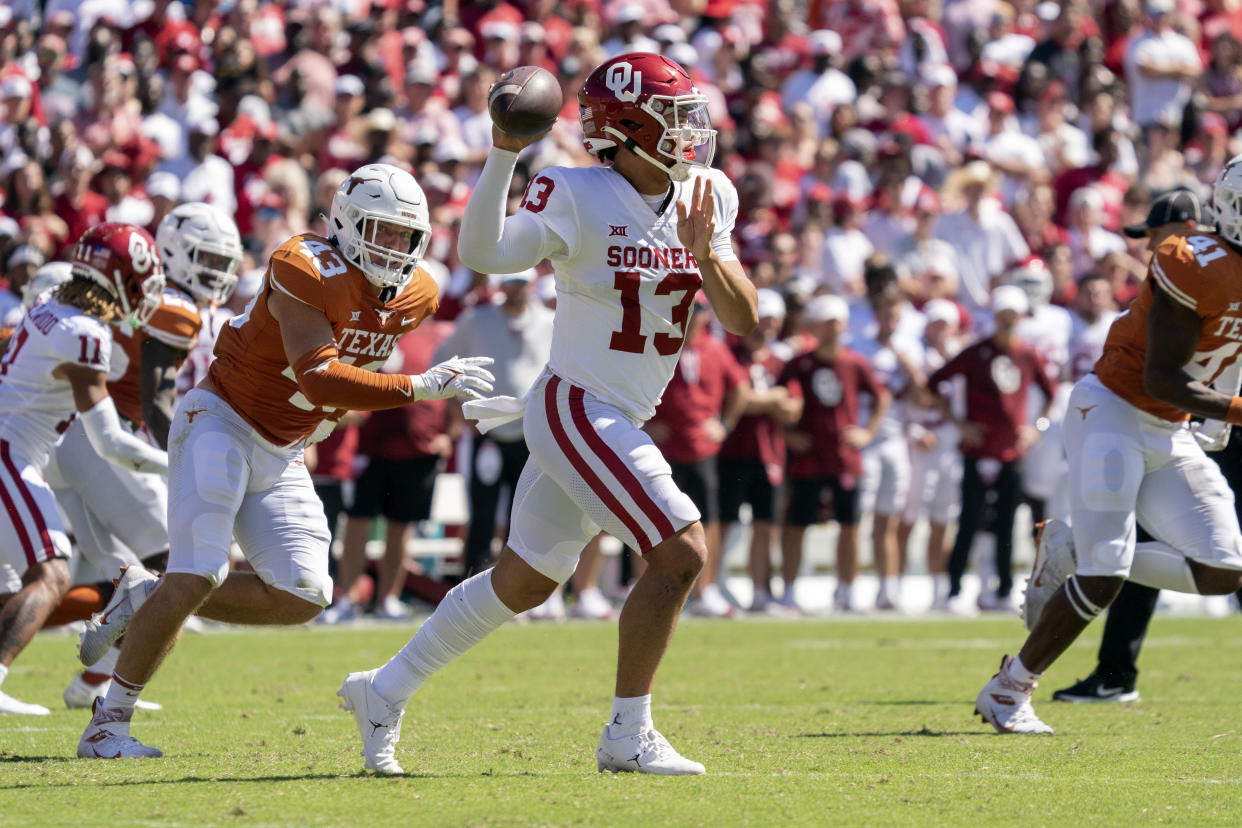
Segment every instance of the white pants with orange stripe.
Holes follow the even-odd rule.
[[[1234,495],[1216,463],[1208,458],[1184,424],[1174,424],[1144,412],[1107,389],[1092,373],[1074,385],[1064,425],[1069,469],[1070,511],[1078,574],[1086,576],[1126,576],[1135,557],[1136,519],[1161,544],[1192,560],[1218,568],[1242,569],[1242,536],[1234,506]]]
[[[53,493],[44,478],[42,469],[30,463],[20,448],[4,440],[0,440],[0,499],[7,516],[0,521],[0,587],[10,592],[15,584],[20,590],[20,579],[29,567],[56,558],[69,558],[70,546]]]
[[[253,569],[265,583],[325,607],[332,596],[332,580],[328,572],[329,534],[324,509],[304,464],[302,446],[277,447],[261,436],[220,397],[203,389],[194,389],[178,404],[169,433],[169,519],[170,547],[168,572],[200,575],[217,587],[229,575],[231,539],[235,538]]]
[[[523,423],[530,456],[519,481],[512,510],[509,546],[538,572],[559,583],[569,579],[585,544],[602,529],[643,554],[700,518],[698,509],[673,481],[669,464],[644,431],[628,415],[557,376],[547,372],[528,393]]]

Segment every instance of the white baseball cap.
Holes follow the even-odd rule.
[[[922,311],[928,324],[935,322],[946,322],[955,325],[959,325],[961,319],[959,310],[954,303],[946,299],[933,299],[926,303]]]
[[[757,312],[758,318],[784,318],[786,314],[786,304],[780,293],[770,288],[764,288],[757,291]]]
[[[807,305],[805,315],[806,321],[814,323],[834,320],[844,322],[849,320],[849,306],[845,299],[834,295],[821,295],[812,299]]]
[[[145,189],[149,197],[162,197],[172,201],[178,201],[180,197],[181,181],[175,174],[165,171],[151,173],[147,181]]]
[[[1029,311],[1029,302],[1026,292],[1016,285],[1003,285],[995,288],[991,294],[991,309],[994,315],[1007,310],[1014,311],[1021,315],[1026,315]]]

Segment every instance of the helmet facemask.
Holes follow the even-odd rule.
[[[409,282],[430,241],[430,228],[423,226],[411,217],[378,213],[364,212],[352,204],[345,207],[346,218],[352,221],[354,228],[352,243],[345,244],[342,251],[363,273],[370,283],[382,288],[402,287]],[[410,230],[410,240],[407,249],[399,249],[387,246],[377,239],[387,225]]]
[[[712,128],[708,111],[708,98],[696,90],[692,94],[675,96],[652,96],[640,106],[644,111],[665,125],[664,133],[657,144],[657,154],[674,162],[668,170],[673,181],[684,181],[688,179],[691,166],[709,167],[714,157],[716,142],[716,131]]]
[[[117,297],[123,313],[124,320],[133,328],[140,329],[150,321],[162,303],[162,297],[165,286],[165,280],[162,274],[158,272],[146,277],[141,283],[141,299],[136,307],[130,307],[129,298],[124,290]]]
[[[188,278],[190,292],[198,299],[216,306],[222,305],[231,295],[236,286],[241,259],[237,252],[226,246],[207,243],[199,243],[192,252]]]

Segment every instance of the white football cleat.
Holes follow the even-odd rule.
[[[106,680],[99,684],[89,684],[82,675],[78,674],[65,690],[63,696],[67,709],[87,709],[92,707],[95,697],[104,698],[111,684],[111,679]],[[158,711],[163,709],[162,704],[138,699],[135,704],[135,709]]]
[[[1033,630],[1049,600],[1075,571],[1076,563],[1071,528],[1059,520],[1050,520],[1039,524],[1036,540],[1036,552],[1031,575],[1027,580],[1024,592],[1024,601],[1021,608],[1024,625],[1028,631]]]
[[[158,576],[138,564],[123,568],[112,597],[102,612],[92,616],[80,638],[79,658],[83,665],[89,666],[98,662],[124,633],[135,613],[159,583]]]
[[[1030,704],[1036,682],[1024,686],[1010,677],[1008,668],[1013,659],[1011,655],[1004,655],[1000,669],[980,692],[976,700],[975,714],[980,715],[983,721],[990,724],[1001,734],[1054,734],[1053,728],[1040,720]]]
[[[78,758],[111,759],[138,758],[157,758],[163,755],[159,749],[146,746],[130,735],[128,730],[133,710],[111,710],[104,708],[102,697],[94,701],[92,718],[78,743],[77,754]]]
[[[609,729],[605,725],[597,752],[597,764],[599,772],[639,772],[660,775],[697,775],[706,773],[703,765],[681,756],[656,729],[651,728],[636,735],[614,739],[609,737]]]
[[[0,714],[45,716],[50,714],[50,710],[44,706],[23,702],[0,691]]]
[[[385,774],[404,774],[403,770],[394,757],[395,747],[399,740],[404,710],[395,708],[374,690],[372,681],[375,670],[349,673],[337,694],[344,702],[345,710],[353,713],[362,741],[366,769]]]
[[[616,611],[598,588],[585,589],[577,597],[569,612],[570,617],[578,619],[597,620],[610,620],[616,616]]]
[[[700,598],[690,604],[690,612],[693,616],[712,618],[736,618],[738,609],[730,603],[717,584],[709,584],[703,588]]]

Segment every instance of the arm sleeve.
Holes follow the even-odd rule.
[[[566,244],[530,211],[520,210],[513,216],[505,218],[509,187],[517,159],[517,154],[494,148],[489,154],[461,221],[458,243],[459,258],[468,267],[480,273],[492,274],[517,272],[531,268],[543,260],[568,249]]]
[[[90,444],[99,455],[116,464],[142,472],[168,474],[168,461],[166,452],[155,448],[122,429],[112,397],[106,397],[92,407],[79,415]]]
[[[738,261],[732,242],[732,237],[738,212],[738,196],[735,186],[724,174],[713,171],[712,176],[713,192],[717,205],[715,220],[715,229],[711,243],[712,250],[724,261]]]
[[[395,408],[415,400],[410,376],[402,374],[380,374],[340,362],[336,346],[326,345],[310,351],[298,359],[292,367],[298,386],[309,401],[315,406],[365,411]]]

